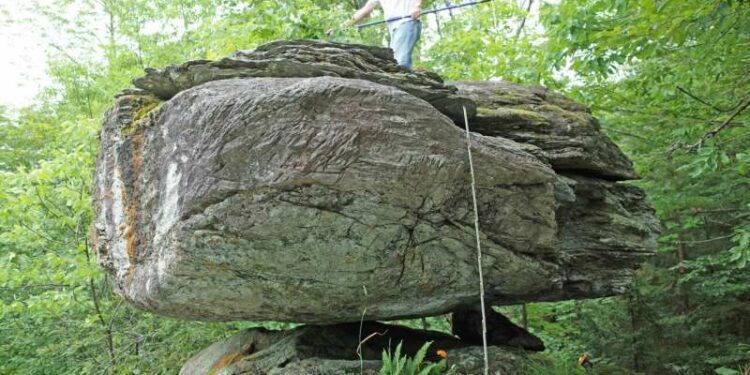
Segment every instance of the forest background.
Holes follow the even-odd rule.
[[[657,256],[643,265],[631,290],[623,297],[506,307],[504,311],[547,341],[546,366],[575,374],[575,359],[587,351],[600,370],[612,366],[648,374],[747,374],[750,358],[750,2],[745,0],[497,0],[458,12],[425,17],[426,29],[417,54],[417,64],[453,80],[502,79],[525,84],[542,84],[590,105],[605,130],[635,162],[643,186],[664,225]],[[91,216],[90,190],[100,122],[114,95],[145,69],[193,59],[213,59],[276,39],[291,38],[326,39],[325,29],[342,23],[363,1],[294,0],[284,1],[214,0],[54,0],[26,5],[34,17],[20,18],[0,5],[0,22],[47,26],[47,32],[64,37],[43,46],[49,57],[46,68],[50,81],[30,106],[18,109],[0,106],[0,374],[174,374],[187,358],[219,339],[251,325],[286,326],[275,322],[191,322],[160,317],[135,310],[112,292],[108,276],[99,269],[86,239]],[[332,36],[334,40],[382,45],[388,39],[383,26],[363,30],[347,29]],[[412,323],[445,330],[445,320],[440,317]],[[425,0],[425,8],[446,4],[441,0]]]

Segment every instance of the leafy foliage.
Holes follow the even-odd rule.
[[[490,3],[429,18],[416,61],[450,79],[503,79],[528,84],[543,84],[565,92],[590,105],[605,130],[634,159],[644,187],[664,224],[659,255],[643,267],[631,292],[623,298],[529,305],[524,315],[515,306],[504,311],[527,323],[554,353],[529,373],[579,373],[574,361],[583,351],[590,353],[598,369],[616,365],[645,373],[672,374],[743,373],[750,363],[750,49],[750,2],[742,0],[522,0]],[[185,359],[214,341],[252,323],[206,323],[177,321],[135,311],[112,292],[107,276],[99,270],[85,238],[91,217],[89,194],[99,123],[114,94],[145,68],[198,58],[214,58],[280,38],[324,38],[327,27],[340,24],[362,1],[307,0],[248,2],[236,0],[52,0],[46,5],[30,5],[36,17],[32,21],[51,37],[48,72],[53,81],[31,108],[11,111],[0,107],[0,326],[0,374],[176,373]],[[332,37],[338,41],[378,44],[388,41],[384,27],[342,30]],[[411,323],[448,331],[443,318]],[[389,368],[406,368],[398,349],[389,356]],[[425,8],[445,2],[425,1]],[[0,12],[0,18],[11,20],[9,12]]]
[[[750,32],[750,4],[742,1],[563,1],[558,6],[548,5],[542,10],[550,39],[548,52],[563,57],[582,82],[571,92],[592,105],[603,126],[634,159],[644,186],[665,226],[658,257],[641,271],[637,284],[627,299],[584,303],[580,338],[599,353],[629,367],[650,373],[708,373],[721,366],[736,367],[749,361],[750,273],[748,269],[748,229],[750,214],[750,195],[748,170],[750,81],[748,71]]]
[[[446,364],[445,359],[435,363],[425,362],[425,357],[432,342],[426,342],[419,350],[412,359],[401,353],[402,343],[399,343],[394,352],[384,351],[382,357],[383,364],[379,374],[382,375],[438,375],[446,373]]]

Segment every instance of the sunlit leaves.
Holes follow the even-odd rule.
[[[49,22],[56,33],[47,70],[53,82],[40,96],[35,108],[22,111],[13,121],[0,112],[0,304],[0,373],[48,374],[59,373],[102,374],[139,373],[176,373],[186,358],[218,339],[249,324],[194,323],[167,319],[138,312],[112,292],[110,281],[98,265],[87,238],[92,213],[90,197],[94,157],[97,151],[99,125],[105,110],[112,105],[115,95],[146,67],[180,63],[192,58],[216,58],[240,49],[248,49],[270,40],[289,37],[308,38],[322,37],[325,27],[344,18],[353,9],[327,2],[301,0],[293,3],[224,1],[64,0],[51,2],[51,7],[35,4],[36,14]],[[374,31],[351,35],[356,38],[383,35]]]
[[[599,348],[620,362],[652,372],[679,370],[686,373],[710,372],[721,365],[734,366],[744,357],[728,348],[750,334],[739,318],[750,313],[750,276],[745,238],[750,217],[750,184],[747,151],[750,147],[750,111],[736,114],[734,110],[750,96],[750,48],[750,3],[738,1],[639,1],[568,1],[542,8],[550,42],[547,47],[567,60],[583,84],[573,89],[574,94],[592,104],[605,129],[634,160],[650,199],[665,225],[659,256],[636,292],[641,298],[628,304],[637,310],[630,316],[621,316],[613,311],[604,315],[617,319],[647,319],[652,325],[632,340],[627,337]],[[731,118],[735,119],[707,142],[700,142],[704,135]],[[623,350],[609,350],[620,345],[629,345],[641,350],[623,356]],[[595,324],[608,324],[605,318]]]

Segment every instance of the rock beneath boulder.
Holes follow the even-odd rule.
[[[465,343],[470,343],[481,347],[485,342],[489,345],[495,345],[513,347],[531,351],[544,351],[545,347],[543,341],[525,329],[514,324],[508,318],[489,307],[485,306],[485,311],[483,315],[481,305],[461,307],[451,314],[451,332]],[[486,328],[486,336],[484,333]]]
[[[508,138],[518,142],[535,145],[544,150],[554,170],[614,180],[626,180],[638,178],[630,161],[611,140],[601,132],[598,122],[591,114],[588,108],[546,88],[538,86],[534,87],[522,86],[506,82],[456,82],[460,95],[473,99],[478,105],[478,114],[471,122],[471,129],[483,135]]]
[[[125,91],[108,113],[102,133],[93,194],[95,217],[92,239],[102,265],[114,276],[117,291],[135,306],[161,314],[192,319],[233,320],[273,320],[324,324],[359,321],[364,310],[370,320],[438,315],[476,302],[478,282],[469,172],[464,134],[433,99],[454,92],[431,75],[418,75],[394,66],[384,49],[302,41],[275,43],[217,62],[198,62],[151,72],[137,83],[144,91]],[[560,123],[545,105],[583,117],[586,109],[556,94],[512,88],[529,113],[539,112],[544,132],[528,137],[529,145],[497,136],[487,126],[503,129],[517,126],[507,117],[479,113],[478,130],[493,136],[472,135],[487,301],[495,305],[574,298],[590,298],[622,293],[630,281],[634,267],[654,251],[658,226],[641,190],[610,181],[631,176],[628,162],[614,146],[587,120],[579,124],[583,132],[554,129]],[[544,138],[550,134],[569,144],[579,137],[583,139],[568,160]],[[483,108],[501,108],[500,101],[477,94],[485,87],[461,84],[462,92],[470,90]],[[404,82],[446,94],[420,96]]]
[[[393,352],[398,344],[402,343],[402,352],[412,358],[424,343],[432,342],[426,356],[428,362],[437,362],[442,360],[437,350],[445,351],[447,368],[454,368],[457,374],[472,375],[482,373],[484,364],[481,346],[468,346],[451,336],[438,332],[412,329],[399,326],[367,322],[360,327],[360,323],[353,323],[330,326],[304,326],[284,331],[269,331],[261,328],[245,330],[202,351],[192,358],[183,367],[179,375],[200,375],[209,374],[220,375],[263,374],[305,375],[314,374],[322,375],[377,374],[382,365],[382,351]],[[494,346],[488,348],[491,374],[520,374],[526,362],[526,353],[514,349]]]

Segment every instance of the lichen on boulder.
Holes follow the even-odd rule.
[[[171,65],[162,70],[146,69],[146,75],[134,80],[134,85],[167,101],[178,93],[207,82],[232,78],[272,77],[279,78],[308,78],[325,76],[367,80],[376,83],[396,87],[430,103],[443,113],[454,119],[462,119],[464,106],[472,116],[477,109],[472,101],[456,95],[456,87],[445,85],[439,75],[426,73],[418,74],[394,64],[391,49],[372,46],[334,43],[304,40],[270,42],[252,51],[239,51],[230,56],[216,61],[204,60],[190,61],[181,65]]]
[[[458,94],[476,101],[479,112],[472,122],[472,129],[480,134],[511,139],[520,143],[532,144],[544,150],[548,159],[555,170],[613,180],[630,180],[639,178],[633,169],[632,163],[608,137],[602,133],[598,121],[591,114],[590,109],[559,94],[540,86],[523,86],[506,82],[460,82],[452,83],[459,88]]]
[[[472,140],[487,302],[493,305],[607,296],[624,293],[638,264],[654,252],[658,225],[641,189],[619,181],[636,178],[631,162],[600,130],[588,108],[547,89],[499,82],[461,82],[447,85],[436,74],[414,72],[398,67],[388,49],[313,41],[275,42],[216,61],[201,60],[155,70],[134,81],[139,90],[126,90],[107,114],[101,136],[101,150],[96,165],[92,240],[102,265],[113,276],[117,292],[141,309],[180,318],[215,320],[270,320],[319,324],[335,324],[373,320],[429,316],[451,312],[478,302],[476,251],[463,111],[467,108]],[[225,360],[232,363],[246,356],[240,355]]]
[[[115,153],[111,153],[113,169],[101,178],[121,176],[122,185],[109,178],[122,201],[100,211],[106,234],[117,234],[108,244],[124,237],[122,254],[114,248],[101,254],[114,264],[118,287],[129,300],[146,309],[165,314],[192,318],[277,320],[328,323],[356,320],[363,308],[370,305],[371,318],[382,319],[443,313],[473,298],[476,282],[464,145],[459,128],[428,104],[398,89],[361,80],[322,77],[301,79],[281,78],[228,79],[205,84],[180,93],[161,108],[157,126],[141,128],[141,132],[123,137],[112,131]],[[485,227],[488,283],[493,294],[519,296],[556,290],[555,265],[540,256],[553,253],[557,247],[553,172],[548,166],[509,141],[478,137],[474,153],[479,177],[480,216]],[[352,107],[358,108],[359,115],[350,116]]]

